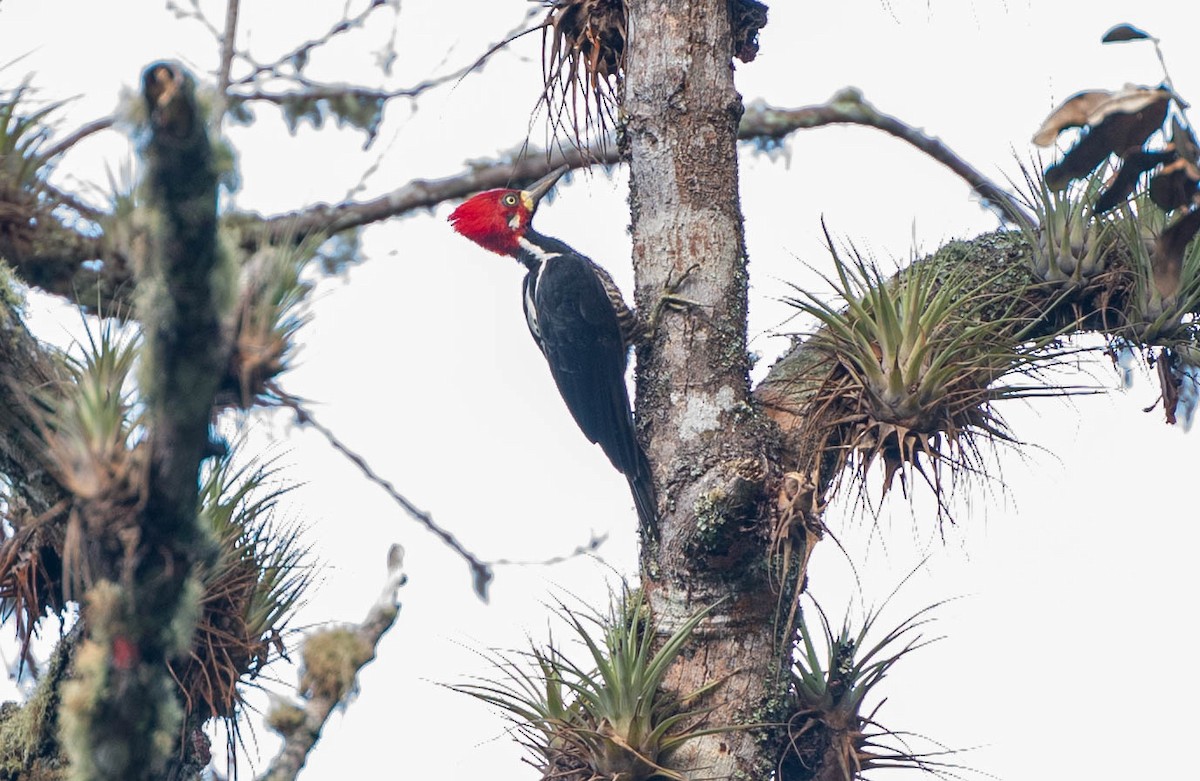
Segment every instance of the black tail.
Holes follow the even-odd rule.
[[[644,454],[638,447],[638,456],[636,468],[625,473],[633,498],[644,540],[658,540],[658,532],[657,501],[651,471]]]

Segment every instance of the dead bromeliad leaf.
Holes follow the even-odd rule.
[[[1170,90],[1160,87],[1154,88],[1128,85],[1119,92],[1094,91],[1084,92],[1072,97],[1050,115],[1034,137],[1034,143],[1043,146],[1050,144],[1065,129],[1076,126],[1085,128],[1085,132],[1060,161],[1046,169],[1045,181],[1053,189],[1063,189],[1072,181],[1089,175],[1112,154],[1123,158],[1140,151],[1151,135],[1163,126],[1173,94]]]
[[[607,133],[615,124],[617,107],[620,103],[628,34],[626,0],[543,0],[549,11],[541,26],[543,31],[543,91],[540,101],[546,106],[552,131],[565,130],[568,138],[580,149],[584,149],[589,138],[602,145],[607,142]],[[759,50],[758,33],[767,23],[768,6],[758,0],[729,0],[732,55],[747,63],[755,59]]]

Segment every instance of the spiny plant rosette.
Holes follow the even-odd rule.
[[[551,132],[561,131],[579,148],[586,149],[588,138],[602,145],[615,125],[622,95],[627,29],[625,0],[543,0],[549,11],[543,23],[543,92],[540,102],[546,105]],[[767,23],[767,6],[757,0],[731,0],[730,5],[733,55],[744,62],[751,62],[758,53],[758,32]]]
[[[1195,312],[1200,308],[1200,247],[1193,239],[1200,226],[1200,210],[1164,213],[1143,193],[1131,203],[1121,207],[1117,225],[1120,237],[1128,251],[1131,286],[1119,335],[1133,343],[1166,346],[1192,342]]]
[[[552,0],[543,27],[543,94],[541,100],[546,106],[552,132],[562,131],[577,147],[586,148],[586,140],[590,137],[602,143],[614,123],[623,75],[626,37],[627,33],[624,0]]]
[[[842,303],[830,304],[806,290],[787,300],[819,323],[808,342],[828,367],[825,381],[816,392],[805,391],[803,423],[814,441],[820,443],[818,462],[803,472],[815,474],[814,485],[823,484],[819,474],[856,480],[864,502],[865,477],[873,463],[882,462],[885,496],[898,473],[906,496],[912,471],[918,473],[934,493],[942,517],[948,517],[948,496],[954,484],[943,481],[943,470],[949,468],[952,480],[987,475],[983,443],[1015,442],[993,405],[1000,400],[1071,392],[1052,383],[1037,381],[1043,370],[1059,362],[1063,355],[1050,338],[1027,339],[1035,316],[1024,302],[1023,289],[997,294],[1002,287],[938,256],[917,261],[889,279],[870,261],[858,255],[843,259],[830,244],[837,279],[828,279]]]
[[[1034,230],[1025,229],[1028,240],[1033,248],[1032,267],[1037,278],[1065,292],[1076,292],[1085,288],[1105,270],[1107,254],[1116,241],[1112,228],[1112,222],[1096,215],[1096,201],[1106,178],[1101,174],[1090,175],[1080,185],[1058,190],[1050,188],[1041,172],[1021,165],[1025,186],[1019,189],[1019,197],[1037,218],[1037,226]]]
[[[1099,308],[1106,319],[1110,305],[1116,308],[1118,323],[1106,324],[1111,338],[1110,353],[1122,365],[1140,351],[1149,365],[1157,367],[1167,422],[1176,423],[1176,406],[1183,403],[1187,421],[1196,383],[1192,354],[1196,343],[1196,312],[1200,305],[1200,249],[1193,240],[1200,226],[1200,147],[1185,113],[1187,105],[1174,91],[1156,37],[1124,23],[1113,28],[1103,37],[1103,43],[1151,42],[1164,66],[1164,82],[1158,87],[1127,86],[1120,91],[1088,90],[1074,95],[1053,111],[1034,138],[1036,145],[1050,145],[1066,128],[1081,127],[1079,137],[1058,162],[1046,169],[1044,188],[1066,190],[1074,179],[1100,178],[1092,172],[1108,163],[1115,168],[1092,203],[1092,221],[1099,222],[1105,212],[1113,213],[1112,230],[1124,246],[1127,263],[1108,278]]]
[[[286,233],[277,240],[265,243],[243,264],[240,283],[240,302],[234,313],[234,337],[227,371],[218,393],[218,404],[230,404],[244,409],[273,398],[274,380],[290,368],[295,351],[295,336],[311,317],[305,307],[313,285],[304,278],[304,272],[317,253],[324,237],[316,236],[297,241]]]
[[[169,664],[183,694],[189,715],[200,721],[215,717],[223,719],[233,733],[242,703],[241,686],[260,675],[273,650],[284,655],[283,635],[311,580],[312,570],[308,549],[300,540],[300,528],[277,521],[276,501],[290,489],[278,483],[278,471],[272,465],[253,462],[235,467],[236,457],[229,455],[208,464],[200,492],[200,521],[217,545],[217,557],[198,568],[197,577],[202,590],[199,614],[187,659]]]
[[[25,246],[32,240],[38,217],[48,218],[54,205],[49,198],[44,185],[50,170],[46,149],[51,133],[47,120],[63,103],[51,103],[38,107],[31,106],[30,87],[24,84],[10,90],[0,90],[0,240],[16,246]]]
[[[705,712],[690,709],[693,702],[720,682],[708,684],[678,700],[659,691],[664,677],[697,626],[711,608],[700,611],[685,622],[654,651],[656,632],[645,598],[638,592],[623,594],[608,616],[580,615],[560,603],[558,612],[587,651],[588,661],[583,667],[570,659],[564,648],[553,643],[514,656],[496,655],[494,661],[506,680],[452,687],[502,709],[514,723],[521,742],[528,747],[543,779],[642,781],[655,778],[683,781],[684,775],[665,766],[673,750],[691,738],[718,730],[700,730]]]
[[[882,701],[869,714],[862,713],[865,700],[899,660],[934,640],[924,640],[918,630],[933,620],[929,615],[940,603],[922,609],[889,631],[879,642],[869,648],[864,643],[883,609],[867,612],[860,631],[854,632],[847,616],[839,633],[835,636],[825,612],[813,601],[820,620],[820,637],[804,611],[798,623],[800,645],[792,672],[791,713],[787,723],[787,741],[778,766],[779,781],[853,781],[870,769],[911,768],[937,772],[949,766],[933,758],[947,752],[915,753],[908,747],[905,735],[883,728],[875,719]]]
[[[1200,310],[1200,242],[1194,238],[1200,223],[1200,209],[1165,214],[1143,193],[1130,204],[1121,207],[1118,223],[1121,237],[1127,249],[1128,264],[1122,322],[1110,331],[1110,353],[1118,365],[1126,366],[1139,352],[1145,364],[1156,370],[1166,422],[1172,424],[1178,423],[1177,411],[1181,411],[1185,427],[1189,427],[1197,389],[1196,354],[1200,335],[1196,312]]]
[[[28,445],[42,449],[56,479],[71,496],[39,516],[9,502],[5,519],[13,532],[0,545],[0,593],[7,614],[16,614],[19,639],[27,645],[35,624],[47,608],[60,612],[67,601],[100,578],[115,578],[119,573],[100,570],[98,561],[123,562],[128,535],[137,527],[137,518],[146,478],[142,408],[134,398],[130,380],[141,340],[134,334],[122,333],[111,319],[88,333],[80,356],[63,356],[63,379],[35,391],[25,404],[33,424],[25,434]]]

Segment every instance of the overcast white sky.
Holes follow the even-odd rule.
[[[388,544],[404,543],[410,576],[399,620],[363,677],[360,698],[331,723],[303,778],[323,781],[371,771],[369,777],[531,779],[497,714],[439,686],[487,671],[478,650],[523,646],[525,633],[544,638],[547,601],[568,593],[598,603],[615,575],[635,573],[634,518],[624,481],[576,431],[522,322],[517,264],[476,249],[448,230],[446,206],[370,229],[363,236],[364,262],[342,279],[323,282],[298,368],[284,380],[290,392],[313,400],[319,418],[483,558],[538,559],[567,552],[596,533],[610,535],[599,562],[498,569],[490,606],[473,597],[466,567],[312,433],[293,429],[282,415],[255,419],[254,431],[302,482],[286,512],[306,523],[326,568],[300,624],[360,619],[379,589]],[[1200,724],[1194,706],[1200,686],[1188,670],[1189,615],[1197,589],[1195,508],[1196,437],[1163,425],[1161,412],[1143,413],[1158,391],[1143,375],[1128,393],[1002,409],[1016,434],[1039,447],[1001,456],[1006,491],[969,497],[971,516],[940,540],[927,503],[892,502],[880,525],[835,508],[828,518],[863,578],[859,596],[845,558],[832,543],[818,549],[809,575],[813,591],[834,616],[852,601],[877,604],[924,559],[883,620],[898,621],[932,601],[963,597],[939,609],[933,632],[947,637],[897,666],[883,687],[882,723],[969,750],[958,761],[1001,779],[1161,777],[1179,774],[1179,749]],[[1029,138],[1053,105],[1080,89],[1158,83],[1162,73],[1149,45],[1101,46],[1100,35],[1115,22],[1132,22],[1160,36],[1179,93],[1200,101],[1200,6],[1190,2],[862,0],[817,4],[775,0],[756,62],[736,67],[744,98],[790,107],[823,101],[844,85],[858,86],[880,108],[939,137],[977,167],[1002,182],[1030,152]],[[779,301],[790,283],[818,286],[812,267],[828,270],[818,219],[886,262],[997,226],[956,177],[901,143],[868,128],[826,128],[794,136],[778,155],[742,154],[742,197],[751,265],[752,345],[768,365],[797,324]],[[344,198],[368,165],[379,162],[360,197],[375,195],[416,177],[444,176],[523,141],[539,86],[538,36],[532,36],[459,85],[390,109],[378,143],[365,154],[354,131],[286,134],[267,108],[255,128],[234,128],[245,183],[236,205],[268,213]],[[30,54],[0,74],[10,84],[28,71],[47,97],[79,96],[66,110],[64,128],[111,112],[119,92],[154,58],[181,58],[199,72],[215,67],[216,47],[200,25],[174,19],[160,2],[5,0],[0,7],[1,59]],[[407,0],[394,29],[388,18],[312,66],[334,78],[372,80],[370,52],[394,32],[398,37],[397,86],[454,69],[516,25],[530,4],[519,0]],[[574,177],[539,214],[539,225],[607,266],[630,291],[625,174]],[[247,3],[241,40],[264,59],[327,28],[343,3]],[[64,162],[65,180],[104,184],[106,168],[129,155],[122,137],[112,132],[83,142]],[[39,334],[58,342],[76,327],[71,314],[35,301]],[[1117,376],[1098,363],[1094,376],[1116,390]],[[259,728],[256,745],[269,757],[275,740]],[[203,3],[215,19],[224,2]]]

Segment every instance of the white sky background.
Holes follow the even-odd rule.
[[[318,417],[482,558],[539,559],[566,553],[596,533],[609,533],[601,564],[581,558],[557,567],[499,567],[489,606],[474,599],[465,565],[407,517],[316,434],[291,428],[286,415],[256,417],[255,433],[301,482],[286,512],[307,524],[325,569],[299,624],[361,619],[382,583],[387,546],[398,540],[408,551],[402,613],[361,680],[360,697],[331,723],[303,778],[531,778],[497,716],[480,704],[438,686],[487,672],[477,649],[523,647],[525,633],[545,637],[546,601],[569,594],[599,604],[614,573],[635,573],[634,516],[624,481],[576,431],[522,322],[518,264],[477,249],[448,230],[448,205],[365,231],[364,261],[344,278],[323,282],[299,364],[283,384],[314,403]],[[1178,737],[1195,733],[1200,684],[1188,673],[1191,601],[1197,590],[1195,510],[1187,489],[1196,472],[1197,440],[1140,411],[1157,397],[1157,386],[1142,375],[1129,393],[1003,409],[1016,434],[1042,447],[1002,458],[1008,494],[971,496],[973,514],[940,541],[927,502],[914,511],[894,499],[881,525],[834,510],[827,519],[863,576],[860,599],[844,556],[830,542],[818,548],[809,573],[813,591],[835,618],[852,599],[876,605],[925,557],[929,561],[898,594],[881,623],[891,625],[934,600],[963,597],[937,610],[939,642],[899,664],[883,686],[882,723],[971,750],[956,759],[1001,779],[1161,777],[1178,771]],[[930,132],[997,181],[1017,175],[1013,153],[1028,158],[1029,138],[1053,105],[1080,89],[1158,83],[1162,74],[1149,44],[1099,45],[1104,30],[1129,21],[1161,37],[1179,93],[1200,101],[1200,8],[1189,2],[879,2],[774,2],[756,62],[736,65],[740,93],[779,106],[812,105],[853,84],[881,109]],[[778,155],[742,154],[742,199],[751,265],[752,345],[768,365],[785,342],[771,335],[802,327],[777,300],[792,283],[820,287],[806,264],[829,271],[818,219],[885,261],[980,233],[997,225],[950,172],[890,136],[864,128],[825,128],[794,135]],[[254,128],[233,128],[244,184],[236,205],[268,214],[344,197],[370,163],[380,162],[358,197],[370,197],[417,177],[442,177],[522,141],[539,87],[538,36],[530,36],[461,84],[391,108],[376,146],[364,154],[359,133],[304,129],[294,138],[265,106]],[[198,24],[174,19],[158,2],[4,0],[0,8],[0,61],[31,53],[0,75],[9,84],[28,71],[47,97],[81,96],[66,109],[65,129],[112,111],[118,90],[156,58],[181,58],[199,72],[215,68],[217,48]],[[396,86],[458,68],[515,25],[529,5],[518,0],[406,1],[398,25]],[[625,175],[576,175],[538,215],[539,226],[606,265],[627,292],[631,290]],[[343,3],[247,3],[239,42],[266,60],[329,27]],[[393,32],[386,13],[365,34],[313,59],[313,75],[377,83],[370,53]],[[104,186],[104,162],[116,166],[128,153],[120,135],[111,132],[85,141],[65,158],[60,176]],[[34,300],[35,324],[43,338],[60,342],[78,326],[74,314]],[[275,739],[260,727],[255,734],[264,758],[274,753]],[[1115,390],[1117,375],[1100,363],[1094,377]],[[290,684],[294,671],[281,664],[274,671]]]

